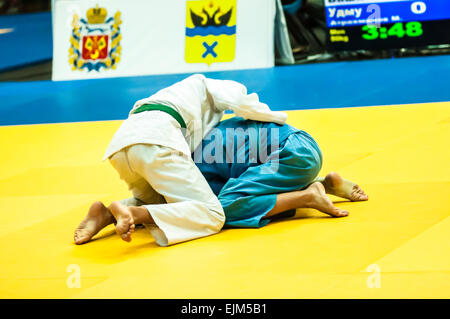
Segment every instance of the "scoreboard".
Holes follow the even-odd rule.
[[[327,37],[329,50],[371,50],[397,48],[418,47],[441,44],[450,44],[450,0],[325,0],[325,6],[327,25]]]

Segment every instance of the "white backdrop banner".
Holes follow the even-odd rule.
[[[64,80],[176,73],[204,72],[222,70],[265,68],[274,66],[274,33],[275,0],[94,0],[54,0],[52,4],[53,16],[53,80]]]

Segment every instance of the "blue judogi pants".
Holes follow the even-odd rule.
[[[266,123],[247,120],[237,117],[220,122],[204,139],[201,148],[194,153],[193,158],[200,170],[207,180],[213,191],[217,195],[226,215],[225,227],[262,227],[269,223],[271,219],[261,219],[275,206],[277,194],[304,189],[317,177],[322,165],[322,154],[317,144],[309,134],[286,124],[282,126],[274,123]],[[252,154],[261,154],[261,149],[267,155],[265,159],[257,158],[251,155],[256,145],[258,150]],[[295,210],[281,214],[281,218],[295,216]],[[212,163],[211,156],[215,159]]]

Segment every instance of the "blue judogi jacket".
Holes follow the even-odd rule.
[[[302,189],[308,186],[317,176],[322,164],[322,154],[317,144],[309,134],[286,124],[280,125],[273,123],[257,122],[236,117],[221,122],[205,137],[202,143],[193,154],[193,159],[223,206],[226,217],[225,225],[235,227],[260,227],[269,223],[270,219],[262,219],[275,205],[278,193],[288,192]],[[296,211],[290,211],[282,216],[293,216]]]

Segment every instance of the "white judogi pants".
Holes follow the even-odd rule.
[[[225,221],[225,217],[221,204],[203,176],[191,158],[168,147],[150,144],[137,144],[125,148],[110,157],[111,164],[118,172],[121,179],[125,181],[134,196],[121,202],[128,206],[145,206],[157,225],[148,224],[144,225],[149,229],[157,244],[161,246],[165,246],[218,233],[221,229]]]

